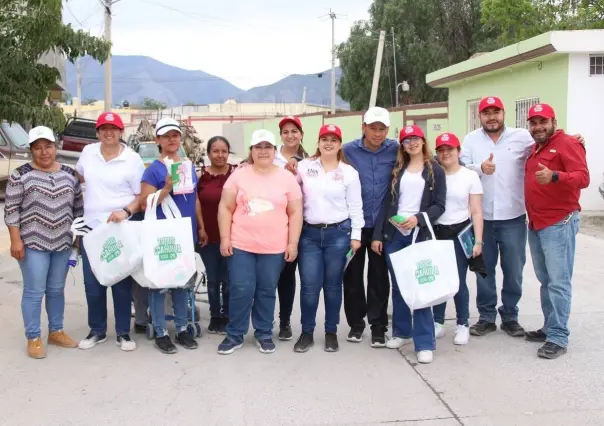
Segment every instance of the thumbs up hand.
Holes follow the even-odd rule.
[[[481,165],[481,169],[485,175],[492,175],[495,171],[496,167],[494,162],[493,160],[494,156],[492,152],[486,161],[484,161]]]
[[[544,185],[548,184],[552,182],[553,171],[549,169],[541,163],[538,164],[538,169],[539,169],[535,174],[536,179],[538,183]]]

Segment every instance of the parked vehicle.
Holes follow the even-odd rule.
[[[67,121],[66,126],[59,136],[59,145],[63,150],[81,152],[85,146],[91,143],[99,142],[96,133],[96,121],[94,120],[76,117],[70,117]]]
[[[155,160],[160,158],[160,154],[158,145],[154,142],[142,142],[138,144],[135,150],[141,157],[144,163],[145,167],[148,167]],[[179,154],[181,158],[187,158],[184,150],[182,146],[179,149]]]
[[[604,173],[603,176],[603,182],[599,187],[599,191],[602,197],[604,198]]]
[[[9,124],[7,121],[0,121],[0,199],[4,200],[7,181],[12,171],[18,167],[31,161],[31,153],[29,147],[29,142],[28,135],[20,124],[16,123]],[[57,153],[57,161],[62,164],[68,165],[74,167],[79,158],[79,153],[69,152],[60,149]]]

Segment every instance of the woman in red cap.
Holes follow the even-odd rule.
[[[460,141],[453,133],[444,133],[436,138],[436,149],[438,160],[445,172],[447,185],[446,204],[445,212],[439,217],[434,228],[437,239],[442,240],[450,240],[454,242],[459,278],[459,290],[454,299],[457,317],[457,324],[453,342],[457,345],[466,345],[469,340],[469,294],[466,279],[470,259],[479,257],[482,252],[482,243],[483,225],[482,202],[483,188],[478,174],[474,171],[460,165],[459,159],[460,151]],[[444,324],[446,303],[433,307],[435,334],[436,338],[444,336],[445,332]],[[471,256],[467,256],[457,236],[471,223],[473,224],[474,244],[466,249],[471,252]]]
[[[413,125],[402,128],[399,138],[400,146],[393,174],[391,189],[386,196],[376,223],[373,236],[372,250],[379,254],[384,250],[388,255],[411,245],[413,237],[412,229],[420,227],[417,241],[423,241],[429,238],[423,213],[426,213],[432,224],[445,212],[446,182],[444,171],[433,158],[423,132],[418,126]],[[435,332],[432,311],[430,307],[414,310],[412,315],[400,292],[389,256],[385,256],[392,279],[393,319],[393,338],[387,342],[386,347],[393,349],[399,349],[413,337],[418,363],[431,363],[435,346]],[[397,215],[407,218],[395,227],[388,219]]]
[[[274,164],[284,168],[288,163],[290,159],[295,158],[299,161],[309,156],[302,146],[302,142],[304,134],[301,121],[298,117],[292,116],[286,116],[279,123],[280,135],[282,144],[276,148]],[[278,292],[280,312],[279,314],[280,324],[279,340],[291,340],[293,336],[290,322],[293,306],[295,294],[296,280],[295,272],[298,264],[298,258],[292,262],[286,262],[278,283]]]
[[[334,352],[338,350],[337,329],[342,302],[342,282],[347,259],[347,253],[351,250],[355,253],[360,247],[361,231],[364,225],[361,188],[358,172],[345,161],[342,145],[342,133],[338,126],[330,124],[320,128],[317,150],[313,156],[300,162],[298,166],[297,179],[301,183],[304,196],[304,222],[299,244],[299,268],[301,283],[300,298],[302,333],[294,347],[295,352],[305,352],[315,344],[313,336],[316,323],[316,316],[321,290],[323,290],[325,309],[325,351]]]

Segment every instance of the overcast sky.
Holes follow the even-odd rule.
[[[140,55],[149,56],[165,63],[189,70],[200,70],[223,78],[243,89],[272,83],[291,74],[305,74],[323,71],[331,67],[331,20],[327,17],[319,18],[329,13],[329,7],[338,14],[345,15],[336,21],[336,44],[346,40],[354,21],[368,18],[368,10],[372,0],[125,0],[121,0],[113,5],[113,55]],[[89,31],[93,35],[102,35],[104,30],[103,10],[99,0],[64,0],[64,21]]]

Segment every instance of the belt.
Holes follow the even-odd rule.
[[[467,220],[461,223],[450,225],[448,225],[438,224],[433,227],[435,231],[440,230],[454,230],[458,229],[461,230],[471,222],[468,218]]]
[[[305,221],[304,222],[304,226],[306,226],[314,228],[331,228],[340,226],[342,224],[348,220],[349,219],[346,219],[342,221],[337,223],[327,224],[312,224]]]

